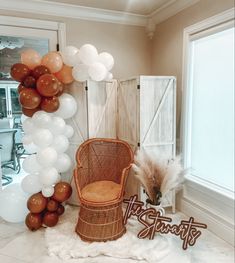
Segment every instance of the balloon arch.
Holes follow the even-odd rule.
[[[61,52],[50,52],[42,57],[35,50],[29,49],[24,51],[21,55],[21,63],[14,64],[11,68],[11,74],[12,78],[20,83],[18,87],[19,97],[19,101],[22,107],[23,114],[21,119],[24,133],[22,141],[25,150],[29,154],[23,162],[22,167],[27,173],[20,185],[14,184],[7,186],[0,194],[0,216],[7,221],[12,222],[20,222],[24,220],[27,226],[30,230],[38,230],[42,225],[51,227],[57,224],[59,217],[65,211],[62,203],[68,199],[72,193],[72,188],[67,182],[61,182],[61,173],[67,172],[71,167],[71,158],[65,153],[69,147],[69,139],[74,135],[74,130],[70,125],[66,124],[66,120],[70,119],[77,111],[77,102],[73,96],[65,92],[64,85],[70,84],[74,81],[85,81],[90,78],[95,81],[111,80],[114,77],[110,71],[114,64],[114,60],[111,54],[104,52],[98,54],[97,49],[93,46],[89,44],[85,44],[79,49],[73,46],[68,46]]]

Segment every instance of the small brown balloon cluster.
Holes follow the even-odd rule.
[[[58,97],[62,94],[64,89],[62,84],[68,84],[73,81],[72,72],[72,68],[64,65],[61,57],[59,53],[55,52],[50,52],[41,58],[37,52],[33,50],[27,50],[21,54],[21,63],[17,63],[12,66],[10,74],[11,74],[12,78],[20,83],[18,87],[19,97],[19,101],[22,106],[22,111],[26,116],[31,117],[36,111],[43,110],[50,113],[56,111],[59,107],[60,103]]]
[[[54,192],[53,196],[49,198],[44,197],[41,192],[34,194],[28,199],[27,206],[30,212],[26,217],[25,222],[26,226],[32,231],[35,231],[42,227],[42,226],[51,227],[55,226],[59,220],[59,216],[64,213],[64,207],[62,203],[69,199],[72,193],[72,189],[71,185],[65,182],[60,182],[55,185]]]

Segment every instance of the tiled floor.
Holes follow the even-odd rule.
[[[143,263],[146,261],[139,261],[118,259],[110,257],[102,257],[81,259],[67,260],[63,261],[56,257],[48,257],[44,236],[44,228],[36,232],[29,232],[23,224],[10,224],[0,219],[0,262],[3,263],[60,263],[102,263]],[[173,237],[174,247],[180,253],[187,253],[188,258],[187,262],[194,263],[230,263],[234,262],[234,256],[233,247],[210,232],[205,230],[194,247],[191,247],[186,251],[181,250],[182,242],[178,237]],[[186,217],[178,212],[174,217],[174,221],[179,221]],[[185,263],[180,261],[175,258],[174,263]],[[165,260],[161,263],[172,263],[174,262]]]

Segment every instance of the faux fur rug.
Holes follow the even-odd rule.
[[[156,235],[154,240],[142,239],[137,239],[137,234],[141,229],[141,225],[134,219],[128,219],[127,232],[122,237],[115,241],[103,242],[95,242],[91,243],[83,242],[75,232],[75,227],[78,214],[77,210],[67,206],[66,209],[66,213],[60,218],[60,222],[55,228],[47,228],[45,232],[46,243],[48,250],[49,256],[56,256],[64,260],[92,257],[93,258],[102,255],[114,258],[127,259],[131,259],[137,261],[143,261],[150,263],[161,262],[165,261],[164,259],[168,258],[167,263],[170,257],[174,261],[175,255],[172,254],[173,248],[169,239],[165,236]],[[180,262],[188,262],[184,260]]]

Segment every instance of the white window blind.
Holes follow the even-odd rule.
[[[190,89],[191,91],[190,108],[191,112],[190,131],[190,135],[188,144],[190,156],[189,157],[193,175],[228,190],[234,191],[234,27],[210,35],[202,38],[191,41]]]

